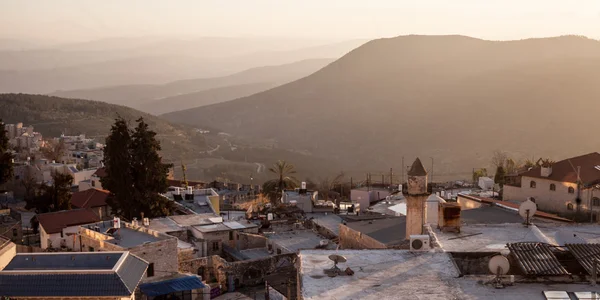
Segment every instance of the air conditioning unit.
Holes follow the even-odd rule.
[[[426,251],[430,250],[430,237],[427,235],[411,235],[410,238],[410,251]]]

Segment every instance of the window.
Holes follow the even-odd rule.
[[[572,203],[568,203],[567,206],[567,210],[568,210],[572,211],[574,208],[573,204]]]
[[[64,236],[63,232],[61,229],[60,236],[62,239]]]
[[[277,254],[281,254],[282,252],[280,248],[277,249]]]
[[[556,191],[556,185],[554,184],[550,184],[550,191]]]
[[[17,237],[18,236],[18,232],[16,228],[13,228],[12,231],[13,237]]]
[[[234,233],[235,232],[231,231],[229,233],[229,240],[234,240]]]
[[[95,181],[93,180],[91,180],[91,183],[92,187],[95,187]]]
[[[575,191],[573,187],[569,187],[568,189],[568,193],[570,194],[574,194],[575,192]]]
[[[535,181],[531,181],[530,184],[530,188],[536,188],[536,182]]]
[[[212,247],[213,251],[218,251],[219,249],[219,242],[213,242]]]
[[[154,275],[154,263],[150,263],[148,266],[147,271],[147,277],[153,277]]]
[[[272,251],[272,244],[268,244],[268,251]]]
[[[596,197],[595,196],[592,200],[592,206],[600,206],[600,198]]]
[[[95,248],[94,250],[94,247],[89,246],[88,248],[89,252],[94,252]]]

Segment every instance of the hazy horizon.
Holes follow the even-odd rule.
[[[263,37],[322,40],[328,42],[352,39],[370,39],[410,34],[438,35],[457,34],[492,40],[508,40],[565,35],[582,35],[596,39],[600,39],[600,1],[585,0],[576,2],[531,0],[524,3],[513,0],[492,3],[473,0],[445,1],[437,0],[417,1],[401,1],[383,0],[375,1],[341,0],[321,1],[312,0],[296,1],[255,0],[235,1],[156,1],[152,0],[118,1],[61,0],[49,1],[22,1],[0,0],[0,38],[21,40],[48,44],[89,41],[98,39],[128,37],[176,37],[181,38],[204,37]]]

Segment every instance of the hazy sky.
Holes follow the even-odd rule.
[[[578,34],[600,39],[600,0],[414,0],[410,1],[394,0],[167,0],[0,0],[0,37],[25,38],[39,38],[59,40],[87,40],[105,37],[154,35],[207,36],[276,36],[329,38],[336,39],[385,37],[409,34],[460,34],[489,39],[512,39],[570,34]]]

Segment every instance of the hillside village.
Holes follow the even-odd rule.
[[[382,175],[380,182],[369,173],[367,179],[350,183],[348,193],[337,193],[334,189],[344,187],[340,178],[333,180],[325,193],[305,182],[281,185],[285,189],[269,191],[269,183],[206,182],[173,177],[173,166],[166,176],[168,188],[159,196],[175,205],[171,214],[149,218],[142,213],[129,219],[113,212],[111,202],[115,195],[102,187],[102,180],[108,176],[104,162],[105,144],[81,135],[43,138],[31,127],[20,124],[4,124],[3,129],[12,150],[13,177],[4,185],[0,224],[0,295],[16,299],[76,298],[121,299],[264,299],[394,298],[399,293],[411,298],[426,294],[429,299],[513,299],[517,295],[531,299],[569,299],[554,296],[582,299],[595,293],[589,282],[595,282],[597,273],[600,199],[600,153],[591,153],[558,161],[540,160],[533,166],[518,168],[500,178],[480,176],[473,181],[431,182],[432,174],[418,158],[400,174]],[[69,187],[70,208],[45,212],[27,207],[27,198],[41,197],[36,185],[55,185],[56,174],[67,174],[73,179]],[[280,162],[272,168],[292,172],[293,165]],[[58,285],[65,280],[85,280],[85,285]],[[116,272],[118,279],[109,279],[107,272]],[[94,276],[106,276],[106,280],[93,280]]]

